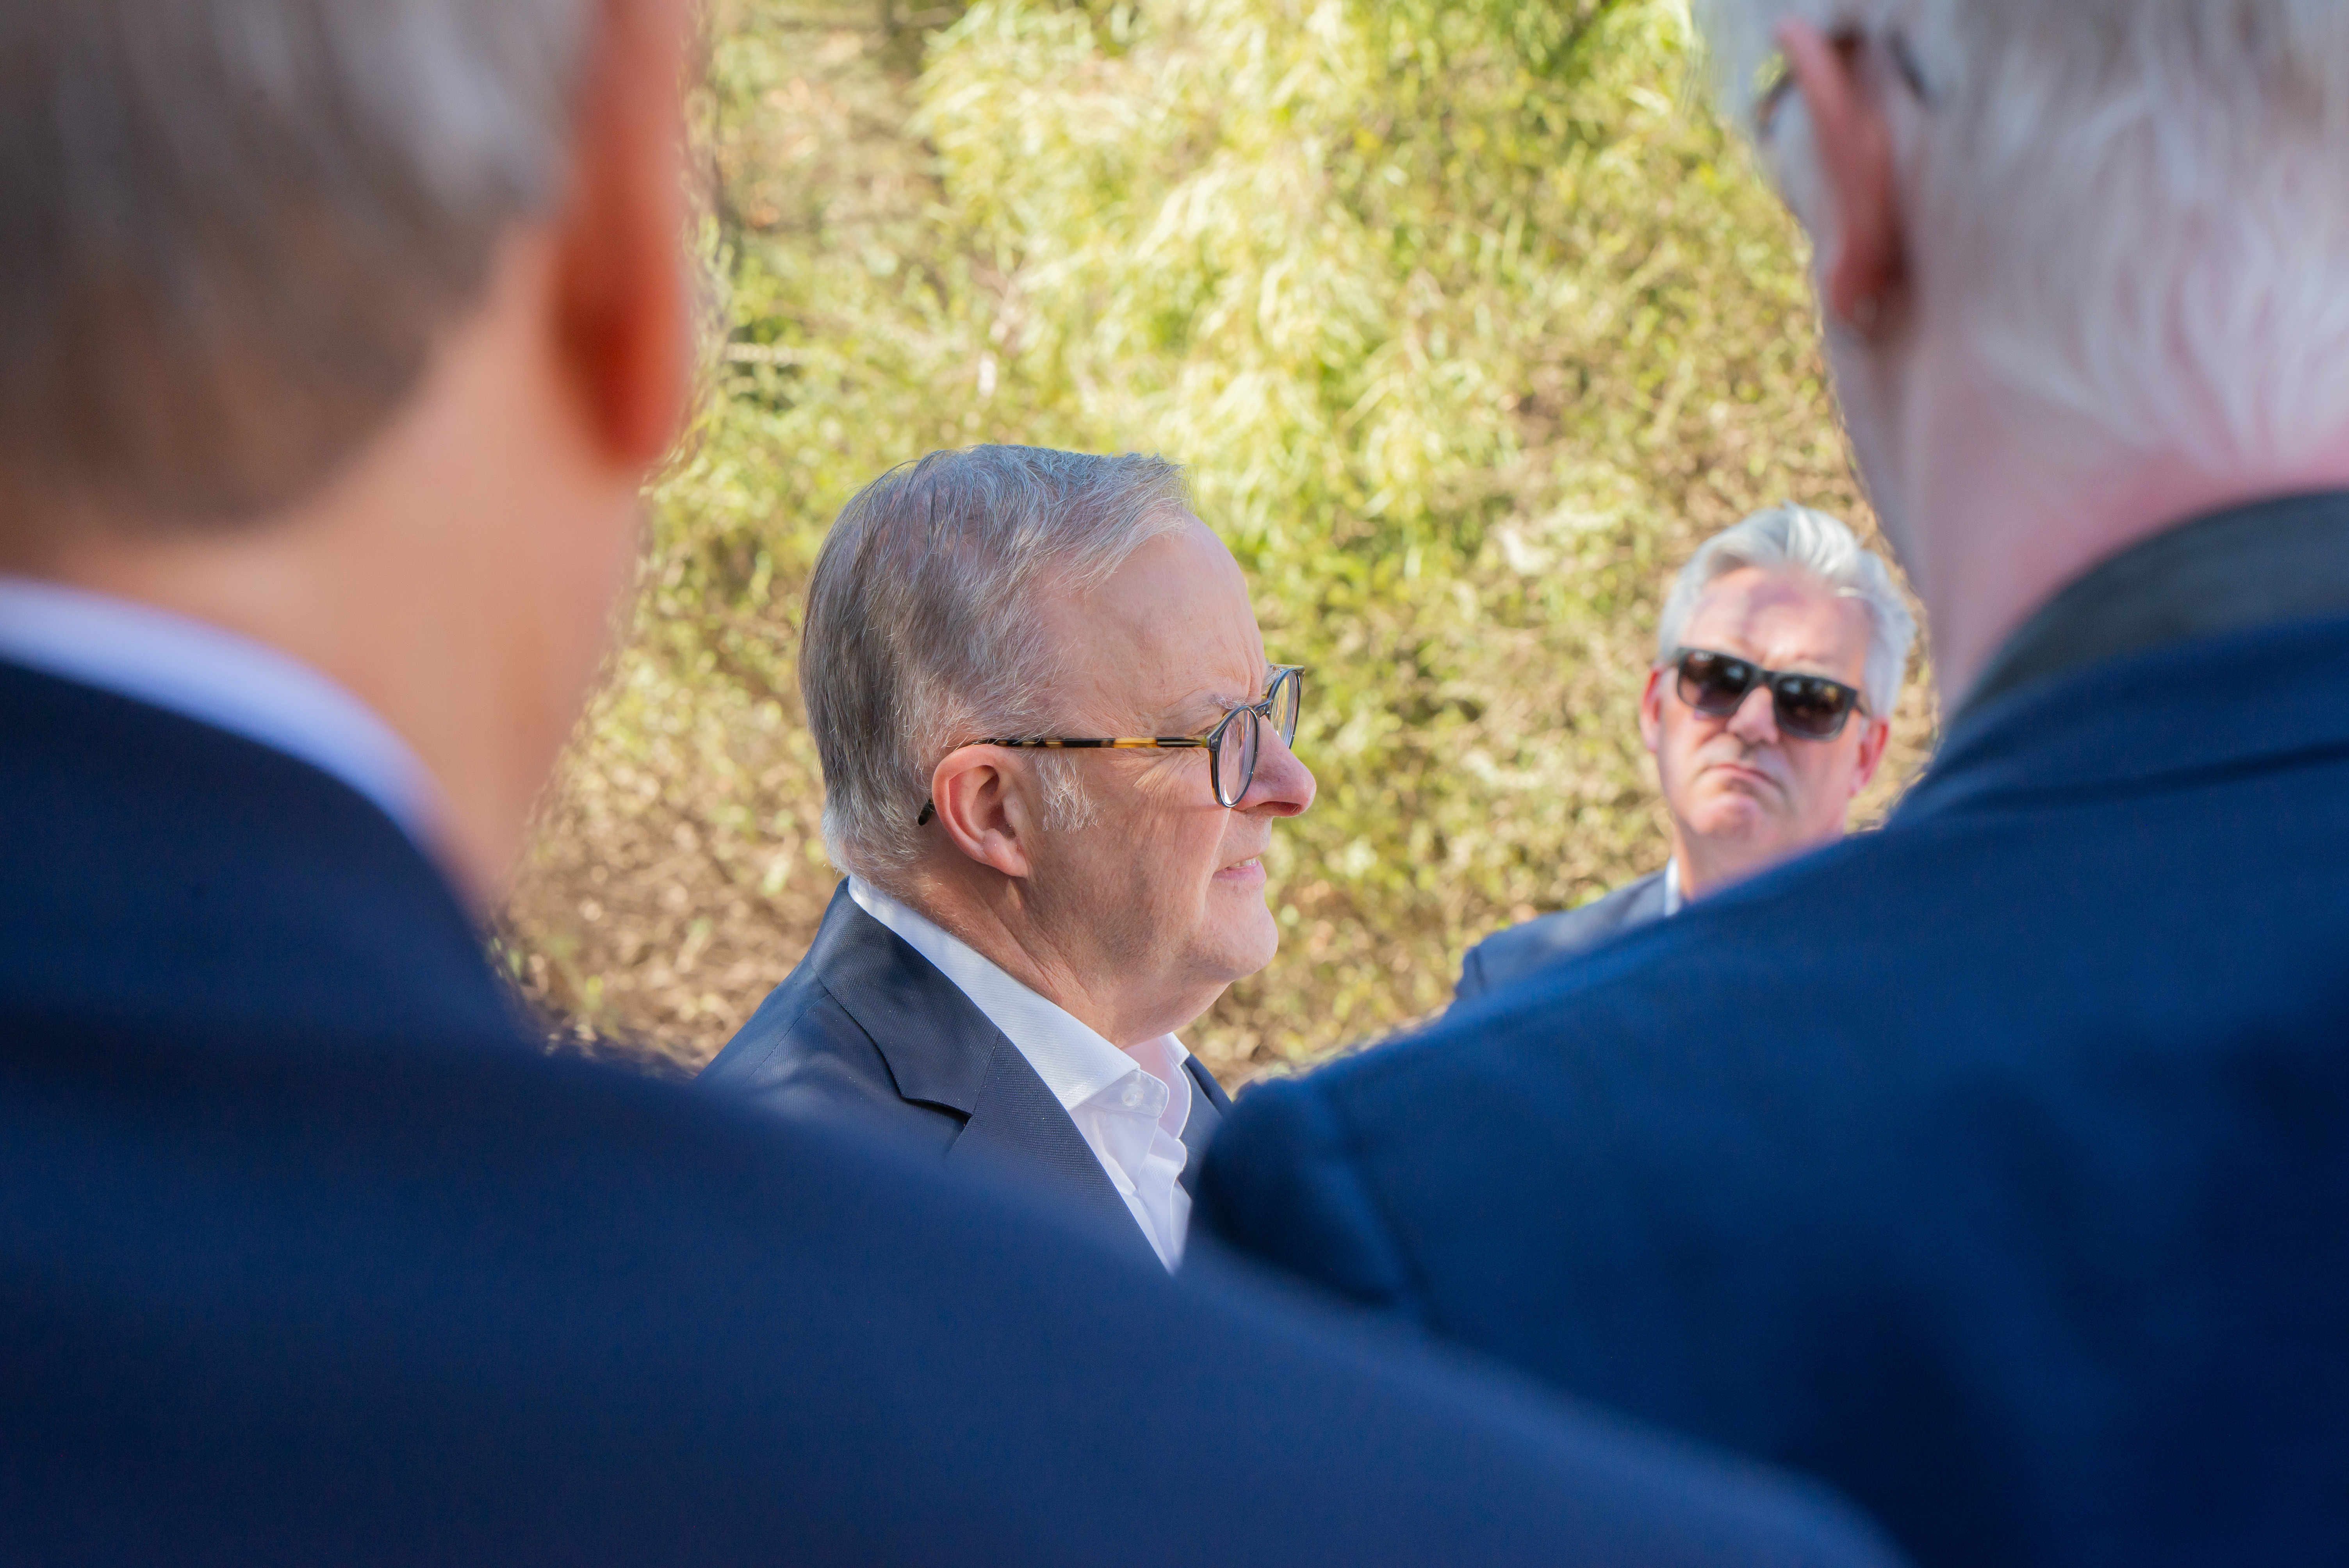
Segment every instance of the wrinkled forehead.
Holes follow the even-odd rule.
[[[1865,667],[1870,632],[1868,613],[1862,600],[1844,595],[1811,573],[1800,571],[1745,567],[1725,574],[1708,586],[1692,610],[1680,639],[1683,645],[1727,653],[1776,668],[1810,668],[1856,681]]]
[[[1226,548],[1202,522],[1190,518],[1184,527],[1147,542],[1103,580],[1081,591],[1062,591],[1048,595],[1044,621],[1061,655],[1064,689],[1071,718],[1083,717],[1102,725],[1129,725],[1145,718],[1158,724],[1205,717],[1217,701],[1226,704],[1254,700],[1264,677],[1265,654],[1243,573]]]

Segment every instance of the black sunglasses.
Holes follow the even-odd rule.
[[[1853,711],[1867,711],[1860,692],[1849,686],[1820,676],[1769,670],[1754,662],[1719,652],[1682,647],[1675,650],[1668,665],[1677,671],[1676,689],[1682,700],[1695,710],[1716,717],[1733,715],[1756,687],[1765,686],[1771,690],[1776,726],[1786,735],[1815,740],[1830,740],[1840,735]]]

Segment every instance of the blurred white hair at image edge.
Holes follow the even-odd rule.
[[[1722,92],[1749,128],[1773,71],[1777,25],[1788,16],[1868,38],[1892,128],[1897,180],[1923,308],[1957,325],[1982,371],[2023,426],[2082,457],[2166,449],[2213,471],[2294,468],[2349,419],[2349,4],[2342,0],[1696,0]],[[1822,240],[1820,194],[1806,116],[1790,98],[1763,140],[1765,158],[1800,219]]]
[[[1868,614],[1870,632],[1862,685],[1870,716],[1890,718],[1919,625],[1883,558],[1865,548],[1848,527],[1828,514],[1792,503],[1758,511],[1706,541],[1676,575],[1659,619],[1659,667],[1670,661],[1700,600],[1713,582],[1745,568],[1803,574],[1839,597],[1857,601]]]

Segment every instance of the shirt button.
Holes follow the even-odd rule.
[[[1140,1106],[1143,1098],[1142,1086],[1138,1083],[1129,1083],[1124,1089],[1122,1096],[1123,1104],[1130,1109]]]

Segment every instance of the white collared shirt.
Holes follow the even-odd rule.
[[[1180,1138],[1191,1113],[1194,1089],[1185,1068],[1189,1053],[1172,1033],[1122,1050],[1061,1007],[1011,977],[998,965],[926,916],[854,877],[849,894],[865,913],[895,933],[947,977],[1012,1043],[1060,1101],[1166,1268],[1175,1269],[1184,1249],[1190,1210],[1190,1195],[1178,1184],[1188,1153]]]
[[[1664,916],[1668,918],[1680,913],[1684,902],[1676,856],[1669,861],[1665,871],[1664,892]]]
[[[0,658],[158,707],[258,743],[316,767],[370,799],[429,852],[443,810],[437,783],[400,737],[356,697],[326,677],[279,650],[211,624],[134,602],[25,578],[0,575]]]

